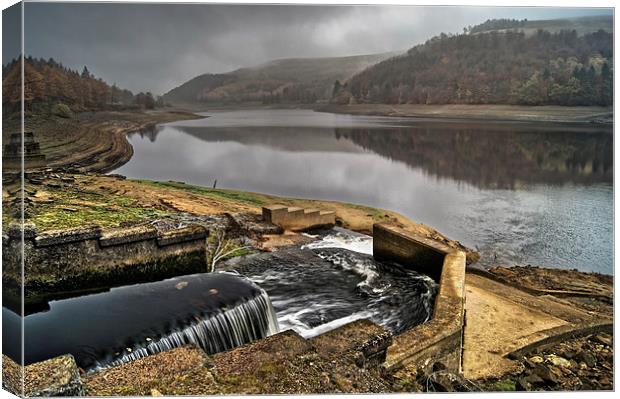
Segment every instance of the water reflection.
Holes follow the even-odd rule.
[[[356,128],[254,127],[249,131],[247,127],[178,127],[182,131],[205,142],[232,142],[287,151],[309,151],[361,153],[367,150],[386,158],[401,162],[440,178],[448,178],[469,183],[481,188],[494,188],[517,189],[525,184],[608,183],[613,182],[613,135],[586,132],[545,130],[534,127],[508,127],[504,125],[486,126],[467,125],[463,127],[452,125],[438,126]],[[157,132],[147,134],[150,140],[155,141]]]
[[[534,264],[613,273],[613,136],[610,129],[595,131],[563,126],[549,128],[523,124],[445,123],[323,114],[306,111],[239,111],[217,114],[207,119],[163,125],[151,132],[142,132],[130,137],[136,153],[130,162],[116,171],[130,177],[160,180],[178,180],[210,187],[217,178],[219,187],[298,197],[339,200],[395,210],[415,220],[435,227],[449,236],[481,250],[483,264]]]

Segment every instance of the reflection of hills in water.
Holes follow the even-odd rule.
[[[432,175],[466,182],[482,188],[497,188],[514,189],[523,185],[536,183],[557,184],[575,183],[579,184],[608,183],[613,182],[613,135],[609,133],[593,132],[564,127],[544,128],[528,125],[498,124],[491,125],[461,124],[448,123],[444,124],[433,123],[414,126],[388,128],[384,127],[361,128],[285,127],[196,127],[174,126],[185,133],[206,142],[235,142],[293,152],[332,152],[355,153],[370,151],[386,158],[402,162],[414,168],[420,168]],[[154,142],[162,128],[145,129],[137,134]]]
[[[518,188],[521,184],[534,183],[560,184],[571,183],[587,184],[613,181],[613,135],[565,131],[544,131],[529,127],[517,132],[513,127],[498,128],[494,126],[492,130],[481,127],[456,127],[439,129],[426,127],[414,127],[403,129],[337,129],[336,136],[346,138],[365,148],[391,159],[401,161],[413,167],[419,167],[431,174],[468,182],[476,186],[486,188]]]
[[[214,142],[232,141],[247,145],[263,146],[280,150],[295,152],[337,152],[356,153],[365,152],[360,146],[348,140],[334,140],[334,128],[306,127],[219,127],[215,128],[195,127],[175,127],[184,132],[203,141]]]

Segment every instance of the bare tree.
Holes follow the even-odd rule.
[[[208,236],[206,244],[207,258],[207,266],[208,272],[214,272],[216,263],[220,260],[238,251],[252,248],[249,246],[240,246],[237,240],[228,238],[226,236],[226,232],[223,228],[215,231]]]

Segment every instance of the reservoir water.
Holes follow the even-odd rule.
[[[303,110],[244,110],[207,112],[204,119],[171,123],[128,136],[135,153],[129,163],[114,171],[132,178],[181,181],[210,187],[217,179],[217,187],[259,192],[285,196],[337,200],[394,210],[414,220],[434,227],[444,234],[480,251],[482,265],[536,265],[613,274],[613,128],[602,127],[459,121],[445,122],[415,119],[340,115]]]

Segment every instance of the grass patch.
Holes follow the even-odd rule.
[[[268,202],[256,194],[247,192],[225,189],[215,189],[191,185],[178,182],[161,182],[146,180],[133,180],[142,184],[146,184],[151,186],[168,189],[172,188],[196,194],[203,195],[213,198],[217,198],[257,206],[265,205]]]
[[[144,221],[160,217],[170,212],[141,207],[136,200],[118,195],[110,195],[100,196],[84,193],[74,193],[57,189],[54,193],[54,202],[49,204],[38,204],[28,209],[27,221],[34,223],[39,231],[77,227],[89,224],[95,224],[104,227],[118,227],[124,224]]]
[[[509,378],[510,379],[505,379],[499,380],[493,383],[488,390],[489,391],[515,391],[516,389],[514,380]]]
[[[385,221],[391,219],[387,212],[381,209],[360,205],[348,203],[343,204],[349,208],[355,209],[364,212],[375,221],[378,222]]]

